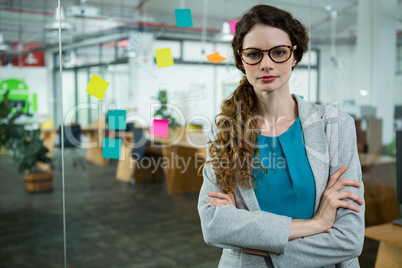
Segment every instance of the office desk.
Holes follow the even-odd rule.
[[[395,174],[394,173],[396,158],[392,157],[380,155],[366,154],[359,154],[362,170],[362,176],[365,189],[364,195],[366,204],[365,219],[368,222],[374,224],[380,224],[390,222],[394,219],[398,218],[398,209],[396,199]]]
[[[87,135],[89,139],[89,143],[96,143],[97,146],[92,146],[87,149],[86,160],[96,165],[101,166],[105,166],[110,163],[110,159],[104,158],[102,156],[102,148],[103,138],[120,138],[123,140],[122,147],[122,154],[124,154],[127,147],[126,145],[133,142],[133,134],[130,132],[115,130],[104,129],[94,126],[88,126],[81,129],[81,133]]]
[[[41,129],[41,133],[43,141],[43,144],[49,151],[46,156],[51,158],[53,154],[54,145],[55,143],[56,135],[58,131],[57,129]]]
[[[158,167],[152,167],[152,169],[163,168],[165,174],[167,190],[168,194],[180,194],[199,191],[202,183],[202,176],[197,174],[199,168],[206,158],[206,149],[207,139],[205,135],[201,133],[189,132],[181,137],[177,137],[165,138],[151,135],[149,131],[145,131],[145,135],[148,141],[147,151],[153,151],[162,152],[162,159],[158,159]],[[122,157],[119,161],[116,174],[116,178],[123,181],[129,181],[135,172],[143,171],[145,164],[143,165],[140,163],[131,158],[131,148],[126,147],[123,143],[122,153]],[[138,176],[134,176],[135,180],[139,180]],[[148,172],[146,175],[149,176],[153,175]]]
[[[203,180],[201,175],[198,175],[198,169],[205,160],[206,154],[207,137],[201,133],[190,133],[183,139],[163,144],[162,151],[163,158],[169,163],[165,169],[167,189],[168,194],[173,195],[193,192],[197,192],[200,190]]]
[[[380,245],[378,250],[377,257],[375,265],[376,268],[385,268],[389,267],[396,268],[402,268],[402,227],[394,225],[391,223],[384,224],[365,228],[365,236],[372,239],[379,241]]]
[[[197,174],[198,168],[204,161],[206,157],[206,150],[207,138],[204,134],[194,131],[185,131],[183,135],[175,136],[168,138],[164,138],[151,135],[149,131],[145,129],[145,135],[148,141],[147,152],[162,153],[162,159],[158,164],[163,164],[163,168],[166,176],[167,190],[169,194],[180,194],[190,192],[199,191],[202,183],[202,177]],[[131,156],[132,146],[134,142],[133,132],[126,132],[104,129],[94,126],[81,127],[81,133],[89,137],[89,144],[93,143],[97,145],[87,148],[86,156],[86,160],[98,166],[105,166],[111,161],[102,157],[102,142],[104,137],[113,138],[122,138],[123,140],[121,151],[121,156],[118,162],[116,173],[116,179],[127,182],[129,182],[135,171],[141,167]],[[46,142],[50,146],[54,146],[54,138],[58,129],[44,131],[50,134],[46,137],[54,137]],[[147,172],[147,176],[152,175]]]
[[[89,143],[85,145],[90,145],[86,152],[86,160],[96,165],[100,166],[104,166],[108,164],[110,160],[102,157],[102,148],[103,138],[115,138],[119,137],[128,140],[132,139],[132,133],[113,130],[103,129],[96,126],[87,126],[81,128],[81,134],[87,135],[89,139]],[[44,146],[49,150],[48,156],[51,157],[54,148],[56,136],[59,130],[58,128],[56,129],[43,129],[41,130],[44,142]],[[91,146],[92,142],[95,146]],[[81,141],[81,147],[83,144]]]

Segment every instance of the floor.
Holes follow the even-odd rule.
[[[48,193],[32,194],[25,192],[23,177],[11,163],[8,155],[0,155],[0,267],[24,268],[35,267],[64,267],[64,241],[66,245],[67,267],[120,267],[150,268],[155,267],[185,267],[204,268],[217,267],[221,250],[205,244],[202,237],[196,205],[198,197],[196,193],[174,196],[167,196],[163,182],[149,182],[133,185],[118,181],[114,178],[117,162],[113,160],[107,167],[98,167],[84,160],[85,151],[68,152],[65,162],[65,193],[66,239],[63,239],[63,198],[61,181],[60,152],[55,152],[54,190]],[[378,242],[367,238],[363,252],[359,259],[362,268],[374,267],[376,253],[378,248]]]

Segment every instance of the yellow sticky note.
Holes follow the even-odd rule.
[[[160,68],[166,67],[174,65],[174,62],[172,57],[170,48],[166,48],[162,49],[159,49],[155,50],[156,60],[159,69]]]
[[[52,129],[54,125],[54,121],[51,119],[41,124],[40,127],[42,129]]]
[[[89,94],[99,99],[100,100],[102,100],[110,83],[106,81],[100,77],[94,74],[93,74],[88,84],[86,91]]]
[[[215,53],[208,55],[207,56],[207,60],[216,64],[217,63],[221,62],[227,59],[225,58],[220,56],[219,52],[215,52]]]

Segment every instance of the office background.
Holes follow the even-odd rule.
[[[307,27],[310,37],[309,50],[293,72],[290,84],[291,92],[311,102],[334,105],[352,115],[356,119],[357,137],[366,191],[367,214],[366,221],[368,226],[387,223],[400,216],[396,198],[395,131],[402,128],[402,0],[275,0],[269,1],[213,0],[61,0],[61,12],[55,0],[0,0],[0,95],[8,91],[15,109],[23,109],[25,114],[17,120],[28,129],[42,129],[42,136],[53,133],[46,146],[51,148],[52,166],[43,168],[54,172],[52,191],[32,194],[25,189],[23,174],[18,173],[16,164],[11,164],[10,150],[1,148],[0,203],[0,267],[63,267],[65,263],[72,267],[216,267],[221,250],[205,245],[202,237],[196,208],[198,180],[194,189],[183,185],[182,192],[170,189],[169,170],[150,172],[144,169],[120,176],[116,170],[132,169],[128,162],[124,169],[120,159],[105,160],[95,155],[89,156],[87,148],[66,148],[62,154],[58,131],[49,131],[64,126],[78,125],[83,129],[79,139],[86,144],[99,138],[99,133],[89,130],[88,126],[98,126],[106,121],[107,110],[124,110],[138,128],[150,129],[156,108],[160,107],[159,94],[165,91],[172,114],[184,128],[189,121],[205,130],[212,124],[223,100],[234,90],[243,74],[235,68],[230,45],[231,38],[230,21],[238,19],[249,8],[259,3],[269,4],[289,11]],[[102,101],[87,93],[86,89],[93,73],[110,83]],[[368,238],[360,261],[363,267],[374,267],[379,242]],[[193,27],[177,28],[174,9],[191,9]],[[158,68],[154,50],[170,48],[174,62],[173,66]],[[227,60],[217,63],[209,62],[206,56],[217,52]],[[163,152],[147,148],[147,159],[163,157]],[[61,18],[62,74],[60,74],[59,41],[59,14]],[[183,172],[182,177],[192,177],[194,173]]]

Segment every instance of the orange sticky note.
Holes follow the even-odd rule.
[[[207,56],[207,60],[216,64],[217,63],[221,62],[227,59],[225,58],[220,56],[219,52],[215,52],[215,53],[208,55]]]
[[[169,48],[165,48],[163,49],[159,49],[155,50],[156,61],[159,69],[160,68],[171,66],[175,64],[174,63],[171,53],[171,49]]]
[[[106,81],[100,77],[94,74],[93,74],[90,80],[86,89],[86,92],[91,95],[99,99],[100,100],[102,100],[104,96],[109,85],[109,82]]]

